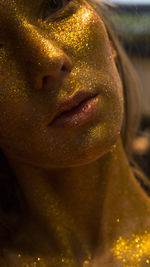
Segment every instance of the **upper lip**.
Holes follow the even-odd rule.
[[[82,91],[78,91],[74,96],[71,96],[67,97],[61,101],[60,102],[57,109],[55,114],[49,125],[51,125],[56,119],[62,115],[62,113],[69,111],[77,107],[83,102],[89,100],[89,99],[94,97],[99,94],[98,93],[86,92]]]

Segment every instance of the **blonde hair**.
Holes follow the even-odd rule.
[[[109,7],[110,6],[115,8],[117,13],[117,8],[115,4],[107,3],[107,4],[102,1],[101,2],[96,0],[93,1],[89,0],[91,5],[93,6],[96,11],[101,17],[106,27],[107,32],[110,39],[117,53],[117,60],[116,64],[122,81],[124,96],[124,120],[122,126],[121,135],[123,146],[129,162],[134,173],[143,187],[150,188],[150,182],[149,180],[134,160],[133,157],[133,143],[134,139],[137,135],[141,120],[141,97],[140,93],[142,89],[141,81],[140,81],[134,68],[124,49],[120,43],[115,33],[115,28],[113,31],[113,26],[112,21],[109,21]]]

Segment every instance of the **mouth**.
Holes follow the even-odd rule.
[[[82,125],[88,121],[94,114],[97,111],[98,93],[92,94],[88,94],[84,92],[78,92],[75,96],[71,98],[72,97],[66,98],[64,102],[60,104],[56,112],[56,114],[50,123],[49,126],[64,127],[75,127]]]

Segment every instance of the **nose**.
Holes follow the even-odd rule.
[[[60,87],[67,75],[71,72],[72,66],[72,62],[68,55],[64,52],[62,48],[59,48],[55,41],[50,39],[51,38],[46,38],[41,34],[38,31],[34,26],[29,24],[24,27],[18,39],[19,47],[16,52],[20,51],[21,55],[20,54],[18,60],[22,60],[21,66],[24,66],[24,71],[30,84],[32,88],[36,90],[51,89],[55,89],[59,86]]]

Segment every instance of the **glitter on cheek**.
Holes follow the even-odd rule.
[[[18,71],[14,58],[11,57],[11,53],[10,55],[8,50],[7,54],[4,48],[0,51],[0,71],[1,75],[0,76],[0,103],[5,103],[3,102],[11,101],[12,103],[12,100],[16,102],[20,101],[20,99],[22,100],[25,98],[27,98],[27,94],[23,80],[21,73]],[[19,80],[18,78],[19,76]]]
[[[100,20],[98,16],[93,11],[90,7],[85,5],[82,3],[79,7],[77,12],[68,18],[65,18],[59,22],[50,22],[44,21],[44,22],[40,20],[38,22],[40,27],[47,32],[47,34],[50,38],[52,35],[56,42],[71,54],[77,58],[84,59],[92,53],[93,56],[93,54],[96,46],[95,47],[95,42],[101,41],[100,38],[101,38],[100,34],[101,33],[97,34],[97,26],[98,24],[100,29]],[[76,4],[79,5],[79,3]]]

